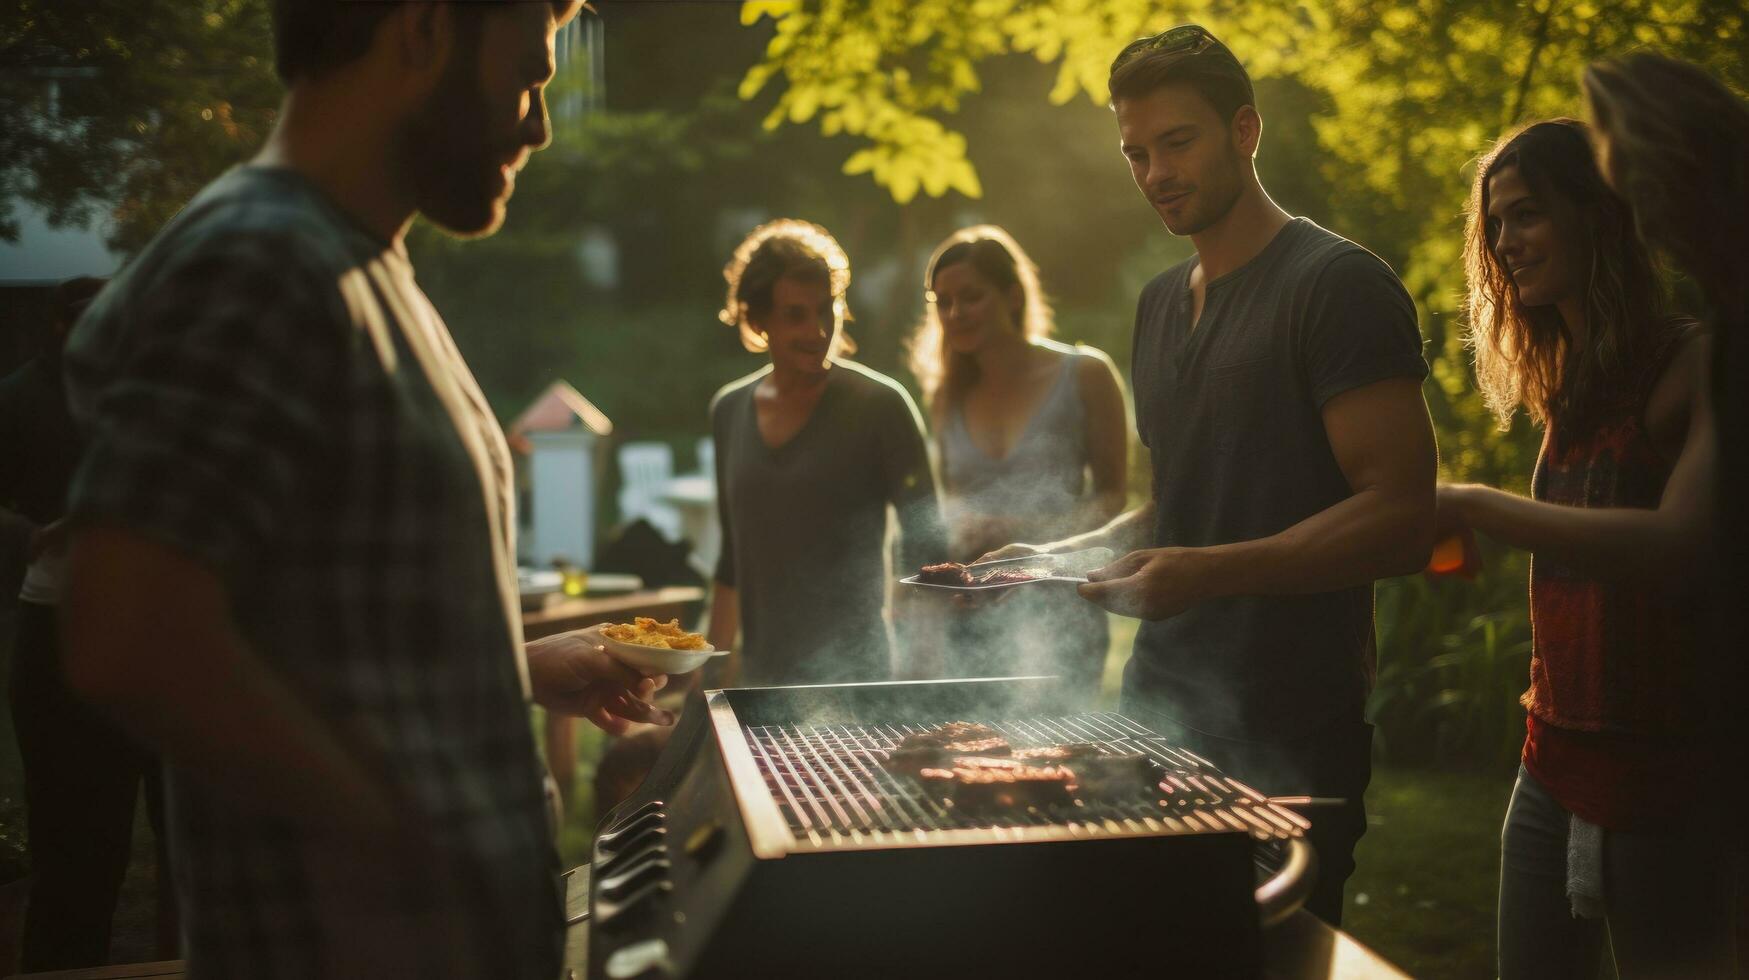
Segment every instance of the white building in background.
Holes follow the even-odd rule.
[[[549,91],[549,111],[557,121],[569,123],[603,107],[605,94],[604,53],[605,26],[599,17],[581,16],[573,19],[555,38],[555,70],[566,79],[557,92]]]
[[[519,562],[525,566],[546,567],[558,559],[586,570],[591,567],[595,550],[596,511],[606,460],[606,438],[612,434],[612,422],[570,384],[556,380],[508,429],[510,445],[521,458],[517,482],[522,489],[519,507]]]

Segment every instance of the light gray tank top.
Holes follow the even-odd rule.
[[[1088,458],[1085,436],[1085,410],[1076,385],[1076,365],[1081,355],[1074,352],[1063,357],[1063,367],[1051,389],[1006,457],[995,459],[971,439],[961,404],[951,405],[942,438],[943,466],[960,504],[974,511],[1020,518],[1060,516],[1078,503],[1085,493]]]

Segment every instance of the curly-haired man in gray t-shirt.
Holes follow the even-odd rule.
[[[1366,827],[1362,799],[1370,774],[1371,731],[1362,714],[1373,672],[1372,582],[1424,567],[1434,532],[1435,444],[1420,385],[1426,373],[1413,303],[1387,265],[1363,248],[1277,207],[1259,183],[1253,163],[1262,128],[1247,73],[1227,48],[1201,27],[1185,25],[1127,45],[1113,64],[1110,89],[1124,154],[1138,187],[1173,235],[1191,237],[1197,256],[1151,281],[1138,302],[1132,368],[1139,435],[1152,452],[1152,501],[1094,532],[1052,544],[1011,546],[997,555],[1106,546],[1129,553],[1091,576],[1081,595],[1113,612],[1143,618],[1122,688],[1125,709],[1265,790],[1344,798],[1346,805],[1321,812],[1311,834],[1322,870],[1307,907],[1337,925],[1354,846]]]

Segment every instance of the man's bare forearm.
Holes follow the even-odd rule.
[[[317,716],[250,650],[232,625],[225,594],[212,576],[189,559],[128,532],[96,529],[80,534],[73,544],[68,592],[62,617],[69,681],[76,692],[188,776],[242,808],[284,819],[316,832],[369,837],[394,832],[402,816],[383,780],[362,763],[339,733]]]
[[[1509,545],[1582,568],[1590,574],[1612,579],[1682,583],[1707,566],[1707,512],[1670,509],[1586,508],[1542,502],[1488,487],[1468,486],[1462,488],[1460,511],[1469,527]]]
[[[1052,547],[1052,551],[1072,551],[1101,547],[1108,548],[1120,555],[1149,546],[1152,542],[1155,520],[1155,504],[1150,501],[1135,509],[1121,514],[1096,529],[1058,541]]]
[[[1430,493],[1389,494],[1379,490],[1363,490],[1275,535],[1244,542],[1192,549],[1207,593],[1202,598],[1238,595],[1275,595],[1329,592],[1424,569],[1433,544],[1433,501]]]
[[[1130,516],[1123,511],[1124,499],[1122,493],[1099,493],[1085,497],[1069,510],[1053,518],[1047,518],[1047,525],[1055,528],[1054,539],[1078,539],[1091,532],[1108,532],[1119,519]],[[1136,536],[1127,529],[1119,532],[1131,548],[1145,546],[1152,533],[1152,512]],[[1089,547],[1116,547],[1111,545],[1085,545]]]

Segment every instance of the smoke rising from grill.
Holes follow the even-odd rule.
[[[1114,617],[1078,596],[1072,583],[1020,584],[968,603],[955,603],[948,593],[894,585],[889,589],[883,637],[841,634],[829,638],[814,654],[815,664],[800,676],[741,675],[741,685],[803,685],[839,681],[876,681],[885,677],[851,677],[832,669],[840,660],[855,660],[851,646],[888,641],[893,652],[891,677],[930,679],[1049,677],[1045,685],[1067,710],[1116,707],[1101,701],[1101,687]],[[950,497],[949,520],[956,522],[955,554],[927,556],[931,560],[973,561],[986,551],[1017,540],[1040,542],[1100,525],[1105,515],[1094,515],[1070,498],[1044,509],[1036,491],[998,484],[983,488],[978,499],[982,516],[993,523],[979,534],[967,532],[966,509]],[[856,611],[843,608],[848,598],[833,587],[837,574],[786,582],[791,603],[834,611],[834,619],[857,622]],[[957,694],[960,703],[917,705],[893,715],[917,723],[946,721],[961,717],[1002,717],[978,699],[983,687],[970,684]],[[1238,723],[1236,699],[1202,690],[1193,705],[1173,704],[1171,693],[1151,698],[1146,708],[1169,718],[1216,716]],[[917,573],[918,568],[897,566],[895,557],[908,549],[894,547],[901,524],[897,513],[888,513],[886,583]],[[795,708],[804,724],[829,723],[829,705],[814,706],[805,700]],[[1281,785],[1272,773],[1239,773],[1261,786]],[[818,542],[822,554],[833,554],[833,542]]]

